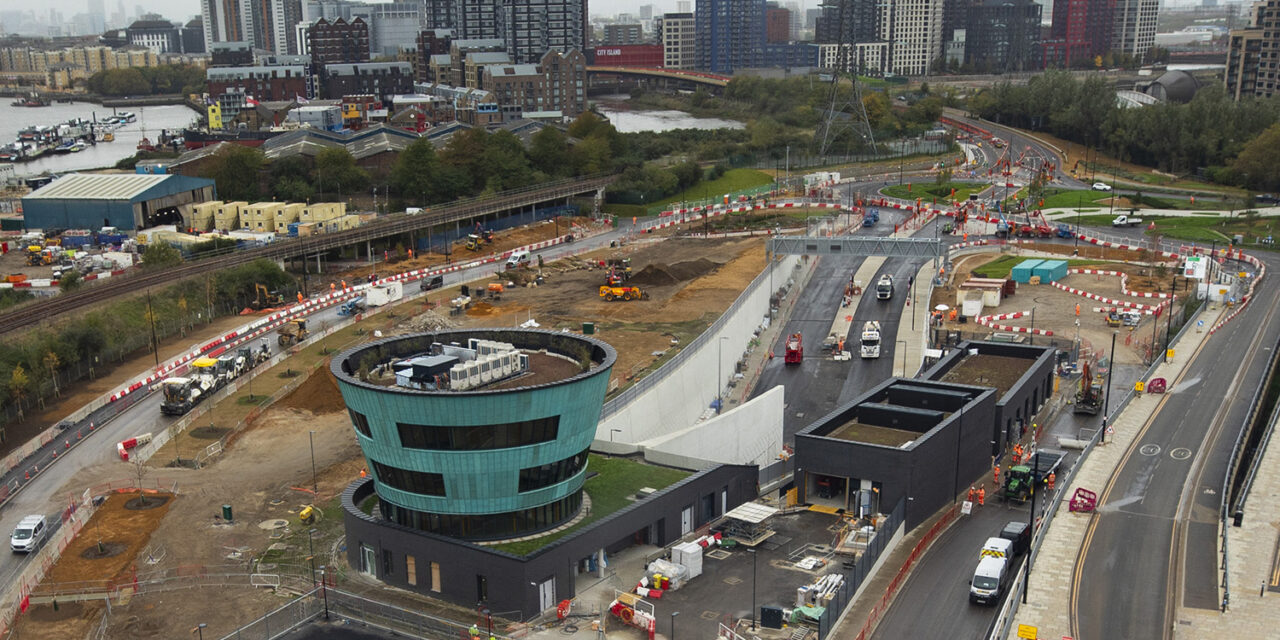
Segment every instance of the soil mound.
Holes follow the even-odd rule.
[[[284,407],[306,410],[316,415],[338,412],[346,409],[335,381],[328,371],[328,367],[323,367],[314,373],[296,389],[281,401]]]
[[[641,285],[655,287],[672,285],[687,281],[693,280],[716,270],[722,265],[706,258],[701,258],[697,260],[680,262],[670,265],[656,263],[648,265],[634,275],[629,279],[628,284]]]
[[[676,284],[680,281],[669,270],[668,266],[661,264],[650,264],[636,273],[628,280],[628,284],[646,286],[666,286]]]

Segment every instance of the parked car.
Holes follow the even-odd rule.
[[[1095,182],[1092,186],[1092,190],[1108,192],[1112,190],[1112,186],[1103,182]]]
[[[1273,194],[1259,194],[1255,196],[1255,202],[1259,204],[1280,204],[1280,197]]]
[[[47,538],[49,531],[47,520],[44,515],[28,515],[21,519],[11,535],[11,550],[16,553],[29,553],[37,550]]]

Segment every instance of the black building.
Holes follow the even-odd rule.
[[[873,42],[877,40],[878,20],[879,13],[877,0],[825,0],[815,26],[815,42],[824,44]]]
[[[339,99],[347,95],[373,95],[382,100],[394,95],[401,95],[413,93],[413,77],[411,64],[405,62],[390,62],[386,63],[329,64],[320,73],[320,81],[326,98]]]
[[[968,6],[968,12],[965,51],[965,61],[981,73],[1022,71],[1042,68],[1041,56],[1041,5],[1033,0],[980,0]]]
[[[202,22],[198,17],[188,22],[181,28],[180,33],[182,52],[188,54],[201,54],[206,53],[204,37],[204,28]]]
[[[210,67],[245,67],[254,65],[254,57],[251,43],[244,41],[228,41],[226,42],[214,42],[210,47],[209,52],[211,56]]]

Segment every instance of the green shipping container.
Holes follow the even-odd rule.
[[[582,322],[582,333],[585,335],[593,335],[595,332],[595,326],[593,322]]]

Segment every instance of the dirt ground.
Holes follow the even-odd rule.
[[[337,497],[365,466],[334,381],[323,368],[229,440],[226,451],[201,470],[178,468],[152,469],[152,475],[178,487],[179,496],[165,506],[168,512],[144,543],[164,551],[164,558],[147,570],[197,566],[225,572],[276,571],[305,575],[310,555],[308,530],[313,528],[314,563],[346,572],[344,540]],[[582,259],[544,265],[544,286],[508,290],[501,300],[474,305],[472,314],[449,318],[465,326],[509,326],[533,317],[542,327],[582,329],[581,322],[596,322],[597,335],[620,351],[613,378],[619,383],[658,360],[651,352],[669,350],[673,338],[685,344],[725,309],[765,265],[761,238],[721,240],[667,239],[657,243],[638,243],[596,252],[589,258],[630,257],[636,277],[650,293],[649,300],[607,303],[597,296],[605,272]],[[207,622],[213,638],[221,636],[279,606],[283,599],[266,590],[237,586],[139,595],[126,605],[114,603],[108,638],[185,638],[198,622]],[[94,604],[51,611],[40,606],[20,619],[24,629],[45,631],[56,617],[60,637],[82,637],[98,622],[100,611]],[[81,470],[68,484],[69,489],[128,476],[127,466],[113,462]],[[297,517],[302,506],[314,503],[322,509],[319,522],[304,526]],[[442,602],[423,600],[413,606],[446,615],[463,613]],[[405,307],[394,322],[409,321],[426,306]],[[230,525],[220,520],[222,504],[231,504],[236,518]],[[226,433],[224,426],[201,435],[211,441]],[[119,556],[137,563],[138,546]],[[312,496],[312,445],[318,495]],[[96,544],[83,533],[77,542]],[[284,521],[284,527],[272,528],[272,521]],[[119,569],[103,570],[99,580]]]
[[[451,256],[435,253],[416,253],[412,259],[404,255],[392,257],[391,261],[336,268],[330,273],[311,277],[318,280],[318,286],[325,287],[331,284],[339,285],[344,280],[349,284],[368,277],[371,273],[383,275],[443,265],[449,262],[465,262],[474,258],[495,253],[500,253],[553,238],[567,233],[573,224],[588,226],[593,223],[590,217],[562,217],[558,223],[548,220],[527,226],[494,232],[494,243],[486,245],[479,251],[471,251],[465,248],[464,242],[454,242]]]
[[[0,256],[0,277],[12,274],[25,274],[28,279],[43,279],[52,277],[53,265],[30,266],[26,264],[26,249],[15,238],[1,240],[9,243],[9,251]]]
[[[985,354],[978,354],[966,357],[943,377],[941,381],[994,387],[998,391],[995,397],[999,398],[1018,381],[1030,366],[1027,359]]]
[[[1045,285],[1020,285],[1015,296],[1004,298],[998,308],[984,308],[983,314],[1001,314],[1036,309],[1034,328],[1052,330],[1055,337],[1069,341],[1076,337],[1075,312],[1077,303],[1081,310],[1079,332],[1083,347],[1096,353],[1108,351],[1113,328],[1107,325],[1103,314],[1094,312],[1093,308],[1108,305]],[[1099,269],[1123,271],[1130,274],[1129,285],[1133,291],[1169,291],[1176,270],[1166,269],[1161,276],[1160,269],[1129,263],[1139,259],[1138,252],[1081,245],[1079,259],[1106,259],[1120,261],[1097,265]],[[1115,358],[1121,364],[1140,363],[1152,333],[1153,316],[1145,316],[1138,327],[1121,327]],[[1160,300],[1126,296],[1121,293],[1119,277],[1072,274],[1062,281],[1065,285],[1114,299],[1150,304]],[[974,269],[1003,255],[999,253],[965,255],[954,264],[954,283],[965,282]],[[956,286],[936,288],[930,305],[944,304],[955,307],[956,302]],[[967,331],[984,331],[983,327],[970,322],[963,324],[947,321],[943,325],[949,329]],[[999,322],[1011,326],[1031,326],[1031,318],[1028,316]],[[1057,245],[1069,254],[1072,246]],[[1055,245],[1038,245],[1036,249],[1051,248]]]

